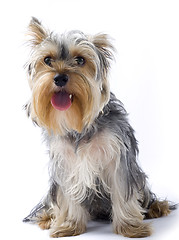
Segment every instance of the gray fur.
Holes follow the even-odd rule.
[[[123,142],[121,152],[121,167],[124,172],[123,176],[125,176],[124,182],[126,191],[126,202],[133,196],[133,191],[135,188],[139,192],[141,192],[144,197],[140,201],[141,206],[146,209],[149,207],[150,203],[154,201],[155,195],[151,192],[147,186],[145,173],[142,171],[137,162],[138,148],[137,141],[134,135],[134,131],[130,125],[127,119],[127,113],[122,104],[115,96],[113,93],[111,93],[109,102],[104,108],[90,128],[91,129],[84,129],[82,133],[78,133],[74,131],[68,133],[67,138],[72,142],[76,144],[76,150],[79,146],[81,141],[90,141],[95,134],[105,129],[109,129],[113,133],[118,135],[120,140]],[[89,212],[93,219],[101,219],[110,220],[111,214],[111,203],[110,196],[106,194],[100,182],[98,182],[98,187],[101,191],[98,197],[90,188],[88,194],[86,194],[86,198],[82,204]],[[42,211],[44,205],[44,209],[50,208],[51,204],[56,203],[56,199],[57,185],[54,179],[52,177],[51,182],[51,186],[48,194],[46,198],[45,197],[39,205],[38,203],[36,210],[34,209],[28,217],[23,220],[26,221],[34,221],[34,216],[38,216],[37,211]],[[48,146],[53,135],[49,136],[45,129],[42,131]],[[52,159],[54,157],[51,155]],[[36,219],[38,222],[38,217]]]
[[[110,49],[100,48],[96,47],[93,43],[89,41],[88,36],[89,35],[86,35],[82,32],[77,30],[73,30],[61,35],[51,33],[51,37],[46,39],[45,41],[50,41],[58,46],[59,49],[58,58],[62,60],[69,60],[71,56],[69,55],[68,44],[73,46],[73,45],[81,47],[84,47],[91,48],[94,52],[96,54],[95,63],[97,67],[96,80],[100,80],[104,78],[105,75],[108,71],[110,67],[110,63],[109,60],[113,59],[113,56],[112,51],[108,50]],[[111,45],[111,50],[114,50],[112,46]]]
[[[32,55],[28,65],[28,69],[29,77],[33,80],[35,73],[35,65],[41,57],[41,51],[45,49],[49,44],[57,49],[57,56],[54,61],[64,61],[66,65],[80,77],[91,90],[91,94],[88,95],[89,99],[93,98],[93,93],[85,73],[93,78],[92,79],[98,88],[94,95],[94,99],[98,99],[99,94],[104,97],[103,103],[98,109],[98,104],[94,104],[94,110],[89,113],[92,120],[84,123],[82,133],[66,128],[62,135],[54,134],[52,130],[51,135],[42,125],[43,135],[49,149],[50,155],[50,165],[49,169],[50,177],[50,187],[48,193],[24,220],[24,222],[40,223],[43,219],[43,214],[48,215],[52,222],[52,226],[56,219],[61,217],[64,201],[68,208],[64,211],[72,213],[73,217],[78,215],[80,221],[86,219],[89,213],[92,219],[114,220],[114,224],[117,233],[121,233],[122,226],[127,224],[132,228],[141,229],[145,228],[144,232],[141,236],[147,236],[150,232],[150,226],[146,226],[142,224],[143,215],[146,214],[151,205],[156,199],[155,195],[151,192],[147,184],[147,177],[140,167],[137,162],[138,154],[138,144],[134,135],[134,131],[128,121],[128,115],[122,103],[110,92],[107,79],[110,66],[110,60],[114,58],[112,52],[113,48],[107,36],[103,35],[90,36],[86,35],[79,31],[72,31],[62,35],[57,35],[50,33],[47,37],[43,39],[39,46],[32,49]],[[95,73],[91,74],[92,70],[88,68],[86,73],[75,68],[75,57],[70,50],[72,47],[82,48],[85,53],[86,61],[92,62]],[[41,26],[39,21],[33,20],[40,30],[39,34],[46,36],[46,31]],[[30,102],[24,106],[29,117],[33,106]],[[101,137],[102,141],[98,143],[105,145],[96,149],[95,147]],[[34,116],[33,121],[36,125],[38,121]],[[82,209],[80,214],[76,214],[78,209]],[[78,166],[83,170],[80,175]],[[103,160],[103,155],[107,163],[106,166]],[[55,225],[54,230],[56,234],[56,227],[61,227]],[[94,151],[92,156],[90,146]],[[80,146],[83,152],[80,156]],[[88,151],[87,160],[84,157]],[[109,146],[108,152],[104,150]],[[33,41],[36,45],[39,41]],[[63,144],[67,144],[66,150]],[[98,151],[104,153],[98,155]],[[63,149],[66,154],[62,155]],[[60,216],[57,216],[60,209]],[[71,201],[72,205],[67,205]],[[67,219],[70,223],[72,219]],[[70,208],[73,204],[73,210]],[[107,143],[108,138],[111,140]],[[169,208],[174,208],[174,205]]]

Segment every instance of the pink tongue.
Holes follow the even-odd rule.
[[[67,110],[71,105],[71,103],[70,94],[64,91],[59,91],[61,92],[54,93],[51,100],[51,103],[54,108],[61,111]]]

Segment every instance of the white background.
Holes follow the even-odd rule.
[[[20,222],[38,202],[48,189],[48,154],[40,135],[40,130],[30,122],[22,108],[30,96],[25,71],[23,67],[28,57],[28,48],[24,45],[26,29],[32,15],[38,18],[48,27],[59,32],[76,29],[92,34],[103,32],[107,33],[113,37],[115,46],[117,50],[116,61],[113,65],[110,76],[111,80],[111,89],[124,104],[130,115],[130,122],[136,131],[136,136],[139,141],[140,153],[139,161],[143,169],[147,174],[153,191],[162,198],[167,198],[175,202],[179,202],[179,169],[178,165],[179,133],[179,93],[179,10],[178,1],[140,0],[111,1],[99,0],[49,0],[11,1],[7,0],[1,3],[0,12],[0,69],[1,74],[0,91],[0,117],[1,151],[0,186],[1,195],[0,202],[1,209],[0,226],[2,239],[34,240],[49,239],[47,231],[42,231],[36,227]],[[153,220],[154,234],[147,239],[167,240],[177,239],[179,235],[179,214],[176,210],[169,217]],[[121,236],[118,236],[112,233],[111,225],[91,222],[86,233],[73,239],[125,239]]]

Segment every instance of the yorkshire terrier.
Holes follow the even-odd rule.
[[[167,215],[176,207],[165,201],[159,201],[147,185],[146,176],[137,163],[138,147],[133,128],[129,124],[126,111],[121,103],[110,90],[108,79],[108,74],[113,57],[114,49],[109,37],[105,34],[87,35],[79,31],[72,31],[62,34],[56,34],[46,29],[36,18],[32,18],[29,27],[30,42],[32,49],[30,58],[27,64],[29,85],[32,91],[32,97],[25,107],[33,122],[42,128],[43,135],[49,147],[50,163],[50,185],[48,193],[23,221],[36,223],[43,229],[50,229],[50,237],[59,237],[79,235],[85,232],[88,220],[108,220],[112,222],[114,232],[130,238],[146,237],[152,234],[151,224],[142,220],[146,218],[155,218]]]

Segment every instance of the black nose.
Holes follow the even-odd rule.
[[[68,80],[68,75],[64,74],[57,74],[56,76],[55,74],[54,81],[55,85],[61,87],[65,86],[67,84]]]

